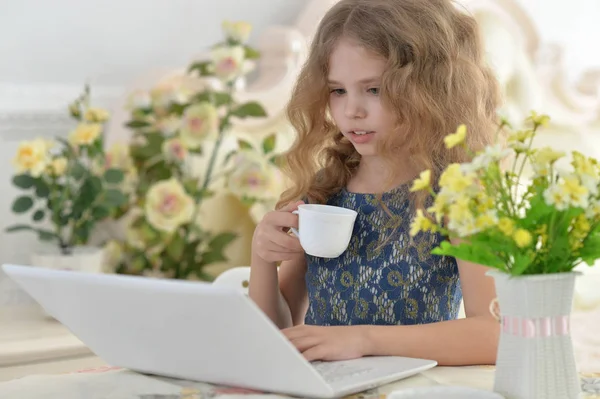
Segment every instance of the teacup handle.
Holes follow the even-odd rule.
[[[295,228],[291,227],[290,229],[295,236],[296,234],[296,237],[300,238],[299,231]],[[297,210],[295,210],[291,213],[298,215],[299,213],[299,211]]]

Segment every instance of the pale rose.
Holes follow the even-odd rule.
[[[151,107],[152,103],[152,99],[149,93],[143,90],[136,90],[130,94],[128,98],[126,107],[128,110],[141,109],[147,109]]]
[[[105,169],[116,168],[126,171],[128,171],[134,168],[134,164],[130,152],[130,148],[128,145],[121,143],[115,143],[110,146],[105,155]]]
[[[163,118],[156,121],[155,126],[162,134],[166,136],[170,136],[174,134],[181,128],[182,122],[180,117],[174,116],[170,116]]]
[[[222,28],[226,36],[230,39],[239,43],[243,43],[247,41],[249,37],[252,30],[252,26],[250,23],[243,21],[235,21],[237,22],[229,21],[224,21],[222,24]]]
[[[280,171],[273,165],[254,152],[250,151],[242,151],[234,156],[234,161],[233,170],[228,179],[228,189],[237,196],[250,198],[260,200],[269,200],[279,196],[282,189],[283,180]]]
[[[72,145],[76,147],[84,145],[90,145],[94,143],[100,136],[102,131],[102,125],[95,123],[80,123],[76,129],[72,131],[69,137],[69,140]]]
[[[214,65],[214,71],[215,75],[224,81],[229,82],[233,81],[244,74],[245,62],[245,49],[241,46],[235,46],[231,47],[219,47],[211,51],[211,59]]]
[[[179,138],[176,137],[171,139],[164,141],[162,147],[162,151],[164,155],[167,160],[180,162],[184,160],[188,154],[188,150],[183,143]]]
[[[34,140],[21,142],[18,147],[16,156],[13,160],[13,163],[19,173],[28,173],[34,177],[39,177],[46,169],[50,161],[49,150],[49,142],[43,139],[36,139]]]
[[[190,100],[189,99],[191,94],[189,90],[182,86],[165,82],[164,84],[160,84],[151,90],[150,94],[152,101],[152,105],[157,108],[165,108],[170,106],[173,104],[183,104]]]
[[[110,115],[108,111],[104,109],[100,108],[88,108],[85,113],[84,115],[84,119],[89,122],[96,123],[101,123],[105,122],[109,119]]]
[[[50,174],[51,174],[58,177],[64,175],[68,165],[68,160],[64,157],[58,157],[54,159],[50,162],[49,169]]]
[[[180,133],[181,139],[184,144],[187,148],[194,149],[198,148],[205,139],[214,137],[218,134],[219,124],[219,116],[216,108],[211,104],[207,102],[204,102],[188,107],[183,114],[183,120]]]
[[[145,211],[146,219],[155,229],[169,233],[173,233],[178,227],[191,221],[193,216],[195,204],[193,198],[188,195],[184,188],[178,180],[172,178],[157,183],[150,187],[146,197]]]

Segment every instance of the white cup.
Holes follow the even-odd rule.
[[[299,238],[301,245],[305,252],[310,255],[323,258],[335,258],[341,255],[348,247],[357,215],[356,211],[346,208],[328,205],[312,204],[303,204],[298,206],[298,210],[292,212],[299,215],[299,229],[291,228],[292,232]]]

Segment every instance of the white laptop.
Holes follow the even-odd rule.
[[[366,357],[349,361],[329,362],[308,362],[251,299],[240,291],[207,283],[55,270],[25,266],[3,265],[3,270],[40,304],[48,313],[63,324],[98,356],[110,365],[128,369],[142,373],[306,397],[331,398],[353,394],[390,382],[411,376],[436,366],[436,361],[399,357]]]

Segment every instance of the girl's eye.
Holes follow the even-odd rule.
[[[368,92],[374,95],[379,95],[379,90],[380,92],[379,88],[372,88],[368,89]]]
[[[342,95],[345,94],[345,90],[343,89],[332,89],[330,92],[330,93],[338,95]]]

